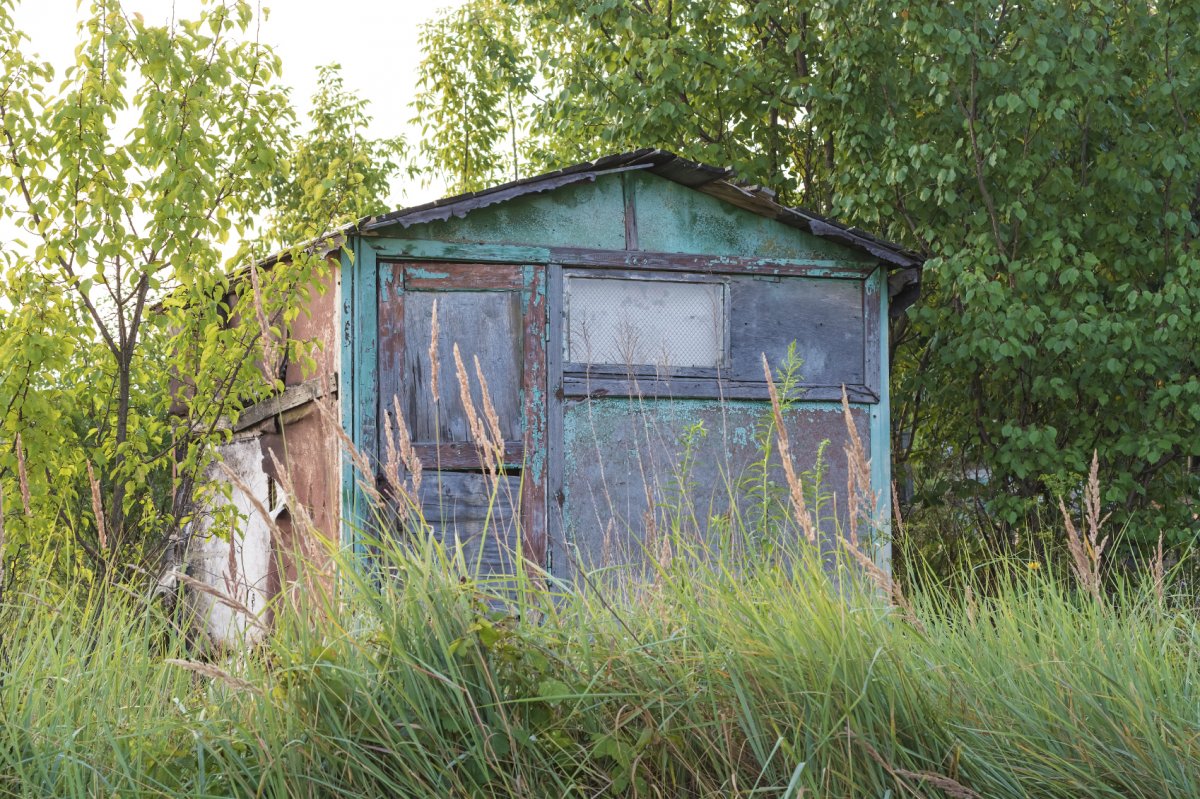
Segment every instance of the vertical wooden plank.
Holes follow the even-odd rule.
[[[399,396],[415,442],[473,442],[456,374],[453,350],[457,344],[471,383],[471,395],[477,408],[482,407],[482,395],[473,362],[478,358],[506,441],[522,440],[524,408],[523,397],[525,303],[521,291],[486,291],[450,289],[435,292],[409,290],[405,284],[404,336],[408,343],[403,362]],[[432,396],[431,375],[434,367],[429,358],[433,302],[437,301],[439,310],[438,360],[440,373],[439,404],[436,415]]]
[[[356,316],[357,332],[356,351],[358,355],[359,372],[355,383],[357,404],[360,417],[355,443],[373,464],[378,460],[377,439],[377,417],[379,405],[378,380],[378,309],[379,277],[374,249],[368,246],[360,246],[357,267],[359,279],[356,283]]]
[[[377,351],[378,332],[377,321],[378,278],[375,251],[359,237],[355,237],[353,245],[353,265],[346,271],[350,276],[349,286],[351,301],[349,307],[353,380],[348,390],[350,415],[344,424],[355,447],[374,465],[377,461],[377,438],[376,417],[378,406],[377,375],[378,370]],[[374,475],[360,475],[351,463],[343,472],[343,479],[349,484],[343,493],[350,495],[349,510],[346,514],[346,535],[357,555],[366,553],[361,534],[367,531],[373,513],[358,482]]]
[[[886,270],[881,267],[868,279],[864,295],[871,298],[872,314],[867,319],[873,319],[874,336],[868,338],[867,351],[875,356],[867,362],[873,368],[868,373],[868,379],[875,375],[879,402],[870,406],[870,447],[872,488],[877,497],[876,515],[879,521],[880,530],[874,541],[873,557],[877,565],[890,574],[892,553],[891,534],[891,449],[890,426],[890,375],[888,329],[888,298]]]
[[[546,502],[547,452],[547,366],[546,359],[547,335],[545,266],[524,266],[525,289],[522,296],[524,321],[524,347],[525,357],[523,386],[525,423],[524,444],[525,459],[521,505],[524,555],[543,567],[547,564]]]
[[[621,180],[624,202],[624,208],[625,250],[640,250],[638,234],[637,216],[636,211],[635,182],[629,173],[621,174]]]
[[[567,579],[570,574],[564,534],[564,450],[563,405],[563,325],[564,318],[563,269],[557,263],[546,266],[546,307],[547,327],[546,350],[547,373],[546,480],[547,499],[546,503],[547,567],[551,574],[560,579]]]
[[[379,263],[378,328],[379,332],[378,355],[379,370],[378,375],[379,399],[379,442],[382,451],[385,432],[383,421],[386,414],[390,414],[393,407],[393,399],[401,396],[401,378],[405,355],[405,311],[402,266],[390,263]]]

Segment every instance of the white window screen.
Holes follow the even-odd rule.
[[[568,321],[567,360],[571,362],[633,366],[696,368],[717,368],[723,366],[726,334],[725,286],[720,283],[683,282],[580,277],[570,276],[566,286]]]

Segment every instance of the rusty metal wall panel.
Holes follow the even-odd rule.
[[[333,377],[338,367],[340,344],[338,332],[337,281],[337,262],[333,260],[328,270],[310,290],[310,298],[292,325],[290,336],[294,341],[311,342],[314,346],[310,353],[317,363],[315,374],[305,374],[299,363],[289,362],[285,377],[286,385],[295,385],[315,376]],[[335,385],[332,379],[328,385]]]
[[[702,400],[635,400],[611,399],[567,400],[564,404],[563,526],[569,564],[555,571],[566,577],[579,565],[589,568],[638,562],[643,544],[653,547],[656,524],[660,533],[670,506],[685,508],[697,544],[711,545],[720,536],[720,527],[730,521],[731,506],[746,512],[755,501],[751,465],[761,457],[755,436],[770,415],[769,406],[763,403]],[[832,403],[804,403],[788,411],[786,419],[797,472],[813,470],[822,441],[830,441],[824,452],[826,471],[821,490],[839,495],[836,503],[829,497],[824,508],[822,528],[827,536],[845,523],[846,460],[844,450],[847,434],[841,407]],[[776,453],[763,483],[779,498],[784,498],[785,480]],[[852,417],[865,447],[870,448],[868,411],[862,406],[852,406]],[[706,435],[693,437],[690,473],[681,473],[687,435],[702,424]],[[659,512],[647,515],[653,505]]]
[[[315,532],[334,542],[338,541],[340,512],[338,473],[339,458],[338,439],[329,426],[334,422],[325,418],[310,405],[300,410],[303,414],[284,423],[282,432],[265,434],[260,439],[264,470],[281,484],[272,462],[271,455],[286,470],[297,495],[290,500],[302,504],[313,522]]]

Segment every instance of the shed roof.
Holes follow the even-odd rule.
[[[525,178],[364,219],[344,229],[343,233],[366,232],[397,224],[404,227],[465,216],[474,210],[530,194],[549,191],[565,186],[594,180],[603,175],[634,170],[643,170],[791,227],[869,254],[897,268],[920,268],[925,260],[920,254],[837,221],[802,209],[778,204],[774,191],[761,187],[740,184],[734,180],[734,171],[727,167],[716,167],[687,160],[665,150],[646,148],[580,163],[555,171]]]

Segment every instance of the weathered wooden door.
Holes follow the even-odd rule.
[[[418,501],[426,520],[443,543],[462,542],[468,560],[479,563],[486,572],[512,572],[512,555],[519,546],[527,558],[545,564],[546,311],[544,267],[500,264],[381,264],[379,322],[380,452],[387,453],[387,421],[398,404],[424,473]],[[503,440],[503,464],[491,475],[469,419],[473,413],[488,432],[498,426]],[[495,419],[486,418],[490,400]]]

